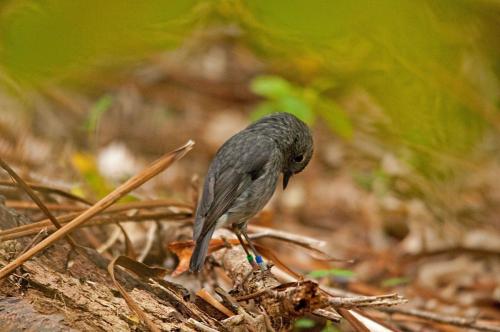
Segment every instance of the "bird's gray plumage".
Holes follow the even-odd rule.
[[[223,224],[229,224],[245,230],[247,221],[261,210],[274,193],[280,173],[285,174],[284,186],[290,176],[301,171],[308,163],[312,155],[312,136],[307,126],[293,115],[286,113],[275,113],[252,124],[226,141],[216,154],[209,168],[205,181],[202,195],[197,208],[194,227],[193,237],[196,243],[190,264],[190,271],[199,271],[203,264],[211,237],[215,229]]]

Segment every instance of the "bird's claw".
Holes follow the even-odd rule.
[[[268,266],[263,259],[262,256],[258,255],[255,258],[255,260],[257,264],[260,269],[260,270],[265,271],[268,269]]]
[[[257,270],[266,271],[268,268],[268,266],[264,261],[262,257],[263,256],[257,255],[255,257],[255,261],[254,258],[252,255],[248,255],[247,258],[248,261],[252,267],[254,271]]]

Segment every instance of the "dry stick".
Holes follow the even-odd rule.
[[[316,316],[327,319],[328,320],[339,323],[342,317],[334,311],[330,310],[322,309],[316,309],[311,313]]]
[[[232,312],[222,304],[218,301],[209,293],[203,288],[202,288],[195,294],[199,297],[227,316],[227,317],[231,317],[235,314]]]
[[[48,218],[56,228],[60,229],[62,226],[55,217],[48,209],[40,199],[28,185],[24,181],[9,165],[4,162],[2,158],[0,158],[0,166],[6,170],[9,175],[13,178],[22,190],[26,192],[28,195],[35,203],[38,207]],[[68,242],[73,248],[73,249],[77,247],[77,245],[73,238],[68,234],[66,237]]]
[[[159,207],[166,208],[175,208],[188,209],[192,214],[192,207],[188,204],[176,202],[169,200],[153,200],[149,201],[134,202],[122,204],[118,204],[111,207],[105,211],[103,211],[103,214],[107,214],[135,209],[146,209]],[[37,231],[41,228],[46,226],[50,226],[50,221],[46,219],[40,221],[29,224],[7,229],[0,231],[0,238],[8,234],[20,232],[21,230],[36,229]],[[79,215],[83,211],[66,214],[59,216],[58,220],[63,223],[67,222]]]
[[[326,244],[326,242],[309,237],[290,233],[285,231],[273,229],[265,227],[252,225],[248,225],[248,230],[256,234],[249,236],[253,239],[264,237],[274,238],[297,244],[303,246],[305,245],[311,247],[324,247]]]
[[[135,216],[119,215],[104,217],[98,217],[82,225],[78,226],[78,228],[88,227],[102,225],[114,224],[120,222],[138,222],[148,220],[159,220],[183,222],[192,221],[192,215],[182,213],[178,214],[167,212],[159,212],[157,213],[152,213],[136,215]],[[15,239],[22,237],[36,234],[40,229],[47,228],[48,232],[54,231],[54,227],[49,224],[42,224],[35,228],[17,230],[6,234],[0,232],[0,242],[3,241]],[[63,221],[63,224],[67,224],[69,221]]]
[[[366,307],[387,306],[397,305],[406,303],[408,300],[402,297],[397,294],[386,294],[388,295],[372,296],[343,297],[330,297],[329,302],[333,307],[338,308]]]
[[[71,193],[65,191],[61,189],[51,187],[34,183],[28,182],[27,181],[27,185],[31,188],[36,191],[52,193],[57,194],[60,196],[76,201],[83,203],[90,206],[92,203],[83,198],[82,198]],[[0,186],[3,186],[12,187],[16,185],[8,181],[2,180],[0,180]]]
[[[361,322],[348,310],[343,308],[339,308],[338,311],[341,316],[348,321],[353,328],[358,332],[370,332],[370,330]]]
[[[39,210],[38,205],[31,202],[19,200],[5,200],[5,206],[9,208],[24,210]],[[62,211],[66,212],[71,211],[80,211],[85,209],[86,207],[79,206],[74,204],[45,203],[47,208],[52,211]]]
[[[497,326],[493,325],[479,324],[476,320],[472,318],[468,318],[452,316],[446,316],[442,314],[415,309],[393,308],[378,308],[377,310],[383,311],[387,313],[395,314],[399,314],[416,317],[435,322],[445,324],[468,328],[469,328],[481,331],[496,332],[500,332],[500,322],[494,322]]]
[[[320,240],[314,239],[310,237],[290,233],[285,231],[273,229],[265,227],[249,225],[248,228],[251,232],[256,232],[249,235],[249,239],[270,238],[283,241],[294,244],[307,249],[320,255],[325,258],[313,257],[314,258],[320,260],[332,261],[348,263],[352,263],[354,260],[347,259],[343,259],[335,258],[331,257],[317,247],[325,247],[325,242]]]
[[[120,209],[136,209],[145,208],[164,207],[169,205],[175,207],[192,209],[193,207],[191,204],[183,203],[171,200],[152,200],[148,201],[143,201],[133,202],[121,204],[115,208]],[[77,205],[71,204],[57,204],[45,203],[45,204],[49,210],[58,211],[80,211],[80,212],[88,208]],[[5,205],[10,208],[18,209],[31,210],[37,210],[38,206],[32,203],[24,201],[12,200],[6,200]],[[107,212],[111,212],[110,208]]]
[[[38,242],[39,242],[41,238],[47,234],[46,228],[43,229],[39,231],[39,232],[30,242],[21,252],[20,255],[21,255],[31,248],[33,246]]]
[[[146,242],[140,254],[137,258],[138,261],[142,263],[152,249],[155,238],[156,240],[158,226],[157,222],[154,221],[147,231],[146,240]]]
[[[42,241],[7,265],[0,270],[0,280],[8,275],[18,267],[35,255],[59,239],[75,229],[80,225],[100,212],[110,206],[122,197],[138,187],[152,178],[168,167],[177,160],[183,157],[186,153],[192,149],[194,142],[190,140],[183,146],[165,155],[153,163],[148,167],[138,174],[131,178],[112,192],[103,198],[87,210]]]

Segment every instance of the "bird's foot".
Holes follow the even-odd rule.
[[[250,254],[248,255],[247,256],[247,260],[252,267],[254,271],[255,270],[259,268],[259,266],[254,259],[254,257]]]
[[[256,255],[255,260],[257,264],[260,269],[260,270],[265,271],[269,268],[268,266],[260,255]]]
[[[248,261],[252,267],[254,271],[257,270],[264,271],[268,270],[270,266],[267,264],[265,262],[262,257],[263,256],[257,255],[255,257],[255,261],[254,258],[252,255],[248,255],[247,258]]]

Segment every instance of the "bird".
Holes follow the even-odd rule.
[[[247,222],[263,208],[275,192],[280,174],[283,176],[283,190],[285,190],[291,177],[300,172],[308,165],[313,153],[313,140],[311,131],[305,123],[292,114],[284,112],[277,112],[263,117],[228,139],[217,151],[207,171],[201,196],[196,209],[193,231],[193,238],[195,245],[190,261],[190,272],[198,272],[202,269],[210,241],[215,229],[226,225],[231,226],[246,254],[249,262],[253,267],[260,266],[264,271],[265,267],[262,259],[249,239],[247,232]],[[255,257],[255,262],[242,238],[242,234]]]

